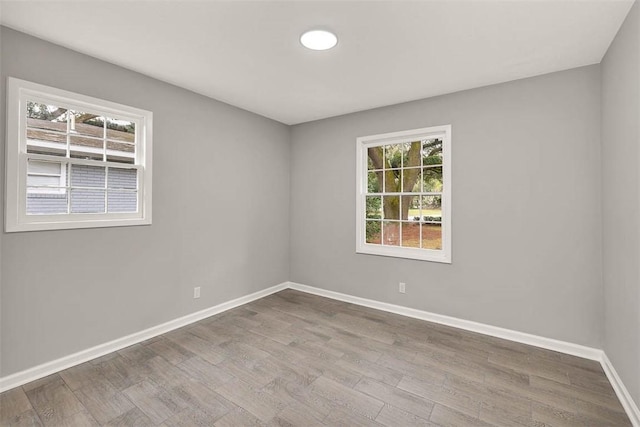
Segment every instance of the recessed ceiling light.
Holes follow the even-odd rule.
[[[337,43],[337,36],[329,31],[321,30],[312,30],[306,32],[301,35],[300,40],[303,46],[313,50],[325,50],[333,48]]]

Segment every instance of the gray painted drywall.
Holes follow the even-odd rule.
[[[604,271],[605,337],[604,350],[635,401],[640,405],[640,185],[638,173],[640,166],[640,7],[636,1],[608,51],[602,63],[602,143],[604,251],[603,266]]]
[[[0,375],[4,376],[265,288],[287,280],[289,273],[289,129],[285,125],[6,28],[1,28],[1,75],[3,92],[7,75],[153,111],[154,115],[153,181],[153,224],[149,226],[15,233],[3,233],[1,247],[1,329],[2,342]],[[5,111],[3,95],[0,123],[4,148]],[[192,299],[193,286],[202,286],[202,298]],[[0,161],[0,176],[4,177],[4,155]]]
[[[600,139],[600,71],[597,65],[294,126],[291,141],[291,280],[321,288],[600,348],[603,341]],[[446,124],[452,124],[453,178],[452,265],[359,254],[355,254],[355,137]],[[406,282],[407,294],[398,294],[398,282]]]

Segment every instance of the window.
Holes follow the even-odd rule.
[[[6,165],[7,175],[5,228],[6,232],[151,224],[151,147],[152,113],[146,111],[9,77],[7,87],[7,150]]]
[[[451,263],[451,126],[447,125],[357,138],[357,187],[356,252],[361,253]]]

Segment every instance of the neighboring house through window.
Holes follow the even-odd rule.
[[[451,127],[447,125],[357,138],[357,213],[356,252],[361,253],[451,263]]]
[[[27,166],[27,194],[65,194],[66,182],[66,168],[62,163],[41,161],[30,161]]]
[[[8,80],[7,178],[6,231],[19,231],[151,224],[151,137],[152,113],[147,111],[11,78]]]

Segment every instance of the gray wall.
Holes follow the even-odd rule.
[[[291,173],[291,280],[312,286],[600,348],[603,342],[600,140],[600,71],[597,65],[294,126],[292,130]],[[355,254],[355,137],[443,124],[452,124],[453,176],[453,261],[452,265],[368,255]],[[397,290],[399,281],[406,282],[407,294],[399,294]]]
[[[176,87],[2,27],[1,34],[1,86],[4,93],[7,75],[154,111],[154,160],[153,225],[147,226],[3,234],[1,240],[1,327],[2,341],[0,375],[4,376],[285,281],[289,274],[289,130],[287,126]],[[2,95],[1,128],[4,153],[5,101]],[[192,298],[194,286],[202,286],[202,297],[196,300]],[[0,176],[4,179],[4,154],[0,160]]]
[[[605,57],[602,66],[602,145],[604,236],[605,339],[604,349],[635,401],[640,405],[640,200],[640,81],[640,6],[636,2]]]

